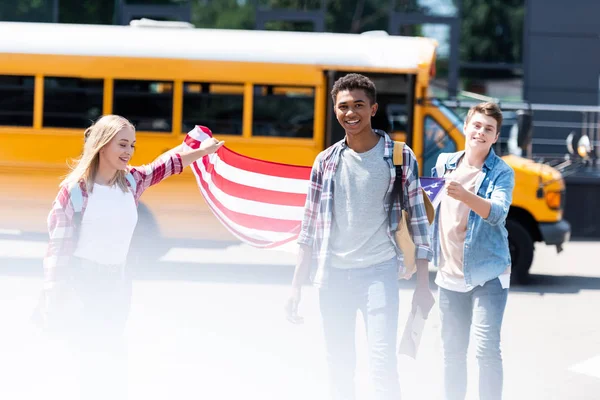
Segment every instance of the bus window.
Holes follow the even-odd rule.
[[[424,144],[423,161],[424,159],[423,172],[423,176],[431,176],[431,171],[435,166],[438,156],[442,153],[457,151],[457,145],[449,136],[442,126],[435,121],[432,117],[425,117],[424,130]]]
[[[134,125],[138,131],[171,132],[172,128],[173,92],[173,82],[163,82],[140,80],[120,80],[114,79],[114,96],[113,113],[124,117],[130,120]]]
[[[241,135],[243,126],[243,119],[244,85],[240,84],[225,84],[188,82],[190,83],[184,83],[183,112],[183,123],[182,128],[184,132],[188,132],[196,125],[203,125],[208,127],[216,134]]]
[[[313,87],[278,87],[262,85],[254,85],[253,115],[253,136],[262,136],[304,138],[313,138],[313,133],[315,92]]]
[[[0,125],[15,126],[22,126],[33,127],[34,96],[34,76],[22,76],[0,75]]]
[[[43,127],[74,128],[85,128],[102,115],[103,101],[103,80],[98,79],[65,78],[51,77],[44,77]]]

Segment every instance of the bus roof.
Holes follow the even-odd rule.
[[[276,63],[315,65],[323,67],[347,67],[389,70],[416,71],[419,65],[428,65],[432,62],[437,44],[434,39],[374,34],[349,34],[240,30],[194,29],[122,26],[0,22],[0,37],[11,39],[0,41],[0,54],[39,54],[130,57]]]

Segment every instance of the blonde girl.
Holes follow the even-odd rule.
[[[81,361],[83,397],[92,398],[99,396],[112,399],[124,397],[124,372],[117,367],[123,352],[123,336],[129,310],[131,282],[127,277],[125,263],[138,217],[137,207],[140,197],[145,190],[172,175],[181,173],[184,168],[203,156],[213,153],[225,143],[212,138],[203,142],[198,149],[182,153],[176,148],[160,156],[150,164],[134,168],[128,164],[136,147],[136,134],[134,126],[125,118],[115,115],[108,115],[102,117],[85,131],[83,153],[62,183],[48,218],[50,240],[44,263],[44,295],[41,315],[46,327],[74,344]],[[108,365],[99,360],[107,355],[114,355]]]

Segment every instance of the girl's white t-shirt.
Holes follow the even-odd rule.
[[[138,219],[138,213],[133,194],[129,190],[126,194],[117,185],[109,186],[94,184],[93,190],[89,193],[87,205],[81,223],[78,243],[75,251],[74,256],[104,265],[116,265],[125,263],[133,233]]]

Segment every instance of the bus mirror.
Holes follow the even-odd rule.
[[[589,138],[587,135],[583,135],[579,132],[572,131],[566,138],[566,146],[569,153],[573,156],[583,158],[587,158],[591,150],[591,143]]]
[[[576,133],[573,131],[567,136],[566,140],[566,144],[567,150],[569,154],[574,155],[575,151],[573,145]]]
[[[578,142],[577,148],[577,152],[580,157],[584,159],[587,159],[592,151],[590,138],[587,134],[583,134],[585,135],[582,135]]]
[[[530,145],[532,139],[533,131],[532,116],[530,111],[526,110],[518,110],[516,118],[517,122],[516,121],[518,132],[517,143],[520,148],[524,150]]]

